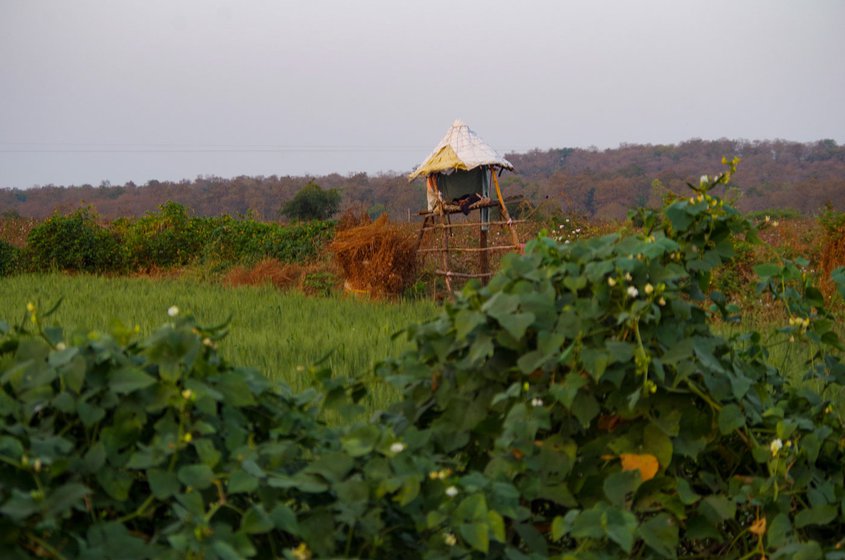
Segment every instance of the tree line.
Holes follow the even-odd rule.
[[[781,140],[760,141],[692,139],[679,144],[657,145],[624,144],[612,149],[566,148],[507,154],[517,173],[504,173],[501,184],[506,195],[522,194],[535,206],[593,217],[620,218],[632,207],[657,205],[670,193],[683,194],[687,183],[698,183],[701,169],[717,170],[722,157],[738,156],[743,160],[734,178],[737,190],[729,194],[741,210],[792,209],[805,214],[814,214],[826,206],[845,211],[845,197],[840,196],[845,182],[845,147],[830,139],[806,144]],[[192,180],[170,181],[152,180],[142,185],[129,182],[120,186],[107,183],[63,186],[47,185],[24,189],[0,188],[0,214],[40,218],[90,205],[104,219],[139,216],[154,211],[169,200],[181,204],[199,216],[248,215],[265,221],[283,218],[282,211],[309,183],[341,194],[340,209],[355,208],[375,214],[387,211],[394,220],[414,219],[425,204],[424,185],[419,180],[409,184],[404,174],[332,174],[320,176],[241,176],[230,178],[199,176]]]

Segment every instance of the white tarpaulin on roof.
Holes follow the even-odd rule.
[[[434,173],[443,173],[447,174],[457,170],[470,170],[483,165],[497,166],[512,170],[512,164],[499,154],[485,142],[461,120],[456,120],[442,140],[423,163],[409,176],[411,180],[421,175],[428,175]]]

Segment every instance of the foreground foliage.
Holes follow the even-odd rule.
[[[328,425],[324,415],[353,419],[366,389],[358,380],[333,378],[327,370],[313,370],[317,388],[298,394],[226,362],[214,348],[221,329],[203,329],[190,318],[178,318],[143,341],[119,330],[111,336],[68,337],[57,328],[47,328],[34,306],[19,327],[3,326],[0,344],[0,412],[4,420],[0,444],[0,509],[5,557],[159,558],[322,557],[412,558],[656,558],[701,557],[841,558],[845,485],[842,414],[828,399],[845,381],[833,319],[800,261],[758,267],[760,295],[785,304],[790,319],[778,333],[779,341],[808,349],[802,384],[770,363],[766,339],[753,330],[725,338],[711,331],[711,317],[733,322],[735,310],[718,291],[705,296],[714,269],[734,256],[733,237],[754,241],[754,228],[710,192],[729,180],[731,169],[715,178],[703,177],[690,199],[675,201],[661,213],[642,211],[636,218],[646,231],[638,235],[611,235],[562,245],[543,237],[530,243],[524,256],[511,256],[487,287],[470,284],[439,318],[407,330],[418,349],[381,365],[377,372],[402,392],[401,400],[369,421]],[[845,271],[838,269],[833,280],[845,293]]]

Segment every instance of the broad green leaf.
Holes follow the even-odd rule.
[[[625,470],[608,475],[605,479],[603,485],[604,494],[612,504],[620,507],[624,506],[629,496],[633,494],[642,483],[639,471],[633,470]]]
[[[456,331],[455,336],[459,339],[463,339],[474,329],[478,326],[485,323],[486,319],[485,315],[477,311],[466,309],[462,309],[455,314],[454,322]]]
[[[574,371],[567,374],[562,383],[556,383],[551,385],[549,389],[550,394],[567,409],[571,409],[574,400],[580,388],[587,384],[589,381]]]
[[[234,372],[227,372],[214,377],[211,384],[215,390],[221,393],[226,401],[233,406],[238,407],[249,406],[255,404],[255,398],[247,382],[243,376]]]
[[[230,475],[227,488],[228,492],[232,494],[254,492],[258,487],[259,483],[259,479],[241,469],[235,469]]]
[[[18,439],[8,436],[0,436],[0,455],[11,459],[15,461],[19,460],[23,454],[23,447]]]
[[[736,503],[732,500],[725,496],[719,495],[712,495],[704,497],[699,506],[698,510],[715,524],[732,519],[736,516]]]
[[[97,481],[109,496],[119,501],[124,501],[128,499],[130,491],[135,479],[126,471],[106,466],[98,471],[96,475]]]
[[[486,523],[464,523],[459,526],[459,532],[466,542],[474,549],[486,554],[489,549],[489,530]]]
[[[648,424],[643,431],[644,442],[644,449],[656,457],[660,466],[663,470],[667,469],[671,464],[673,453],[673,449],[672,440],[657,426],[653,424]]]
[[[604,512],[596,506],[591,509],[580,512],[572,521],[570,532],[572,536],[578,539],[588,538],[595,539],[599,539],[605,536],[602,520]]]
[[[535,318],[534,313],[514,313],[516,314],[507,315],[497,318],[497,319],[501,325],[514,339],[519,340],[524,336],[527,329],[534,322]]]
[[[572,509],[567,512],[565,516],[557,516],[553,519],[551,531],[552,531],[552,540],[557,541],[570,532],[574,519],[580,514],[580,510]]]
[[[489,510],[487,514],[487,520],[491,538],[498,542],[504,543],[506,538],[504,519],[497,511]]]
[[[593,395],[582,391],[578,393],[571,407],[571,411],[579,421],[583,427],[587,427],[595,416],[599,413],[600,409],[598,403]]]
[[[636,516],[629,511],[617,509],[608,509],[604,515],[604,520],[605,530],[608,538],[620,546],[626,553],[630,554],[633,548],[635,541],[635,536],[638,524]]]
[[[740,408],[735,404],[728,404],[719,411],[718,420],[719,429],[722,434],[726,435],[744,426],[745,424],[745,417]]]
[[[693,221],[693,217],[688,211],[686,202],[680,201],[674,203],[667,208],[666,208],[665,212],[671,223],[674,230],[678,232],[682,232],[686,230]]]
[[[223,560],[243,560],[243,556],[236,551],[231,545],[224,541],[220,540],[215,540],[211,546],[217,557]]]
[[[784,559],[787,560],[820,560],[824,557],[823,552],[819,544],[814,541],[788,544],[771,555],[772,560]]]
[[[196,451],[201,462],[214,469],[221,457],[220,452],[215,448],[212,440],[207,438],[201,438],[192,440],[192,444]]]
[[[180,489],[180,483],[175,473],[166,471],[161,469],[152,469],[147,472],[147,477],[150,488],[154,496],[160,500],[164,500],[177,493]]]
[[[679,537],[679,532],[677,522],[669,515],[665,513],[661,513],[639,525],[637,532],[647,546],[663,557],[672,559],[677,558],[676,550],[678,545]]]
[[[126,367],[116,371],[111,375],[109,386],[116,394],[124,394],[148,387],[156,383],[156,379],[139,369]]]
[[[365,425],[355,429],[342,438],[342,444],[344,449],[350,456],[355,457],[362,456],[372,451],[378,443],[381,433],[378,427],[373,425]]]
[[[778,548],[787,542],[793,530],[792,524],[788,515],[784,513],[779,513],[768,524],[766,535],[768,546],[772,548]]]
[[[296,515],[291,508],[283,504],[277,504],[270,513],[270,516],[274,523],[275,528],[295,536],[299,534],[299,529]]]
[[[795,527],[800,529],[810,525],[826,525],[835,519],[837,515],[837,507],[831,504],[822,504],[807,509],[803,509],[795,515]]]
[[[181,467],[177,472],[177,476],[180,482],[187,486],[200,490],[207,488],[215,481],[215,475],[212,469],[207,464],[195,464]]]
[[[16,489],[12,489],[10,498],[5,501],[0,509],[0,513],[14,520],[19,521],[23,520],[39,511],[41,506],[41,502],[34,499],[31,493],[21,491]]]
[[[611,360],[609,353],[603,349],[591,348],[586,348],[581,353],[581,361],[585,369],[592,377],[596,381],[600,380]]]
[[[106,457],[105,447],[102,442],[98,441],[88,449],[82,459],[82,471],[89,474],[98,472],[102,468],[105,463]]]
[[[398,502],[400,506],[405,506],[411,503],[419,495],[420,487],[420,479],[416,476],[407,476],[404,480],[400,489],[394,499]]]
[[[82,484],[72,482],[63,485],[50,493],[43,505],[44,516],[62,515],[66,510],[76,506],[81,510],[85,509],[83,498],[91,493],[91,490]]]
[[[679,498],[684,505],[692,505],[702,497],[694,491],[689,483],[686,479],[677,476],[675,479],[677,493]]]
[[[271,517],[260,504],[255,504],[246,511],[241,521],[241,530],[248,534],[256,534],[265,533],[273,529],[275,525]]]

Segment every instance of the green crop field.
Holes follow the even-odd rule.
[[[60,307],[46,322],[60,324],[68,333],[79,329],[108,332],[116,320],[130,328],[139,327],[141,337],[170,320],[167,313],[170,306],[177,306],[181,314],[192,314],[203,325],[219,324],[231,318],[229,336],[221,342],[221,352],[232,363],[254,367],[269,377],[284,380],[297,390],[308,383],[303,377],[307,366],[322,359],[338,375],[366,374],[378,361],[409,347],[403,336],[393,339],[393,335],[410,324],[428,319],[437,312],[436,305],[426,300],[396,303],[345,298],[314,298],[295,292],[282,292],[269,287],[229,287],[178,279],[113,278],[85,275],[38,274],[0,278],[0,318],[10,323],[20,322],[25,314],[27,303],[32,302],[43,312],[63,297]]]

